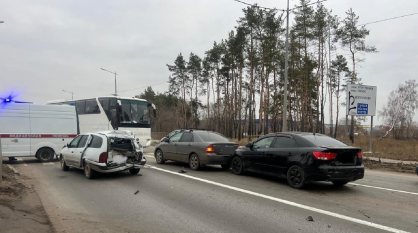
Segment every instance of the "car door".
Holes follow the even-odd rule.
[[[67,156],[67,160],[66,158],[67,163],[72,165],[73,166],[79,166],[80,157],[83,151],[87,141],[89,137],[89,135],[82,135],[78,143],[75,147],[71,147]]]
[[[71,160],[70,155],[74,153],[74,150],[77,146],[79,142],[83,135],[79,135],[73,139],[61,152],[62,155],[67,164],[71,164]]]
[[[85,148],[84,154],[79,154],[83,156],[78,157],[79,161],[78,162],[80,166],[83,158],[91,161],[98,162],[99,162],[100,154],[101,154],[108,151],[107,144],[108,140],[106,136],[102,134],[91,134],[89,139],[87,141],[87,145],[86,143],[87,148]]]
[[[166,159],[175,160],[176,154],[176,150],[178,143],[180,140],[183,133],[181,132],[180,132],[176,134],[169,138],[169,142],[168,142],[163,145],[162,146],[162,150],[164,155],[164,159]]]
[[[189,132],[184,132],[180,140],[177,144],[176,151],[175,159],[179,161],[186,162],[188,162],[188,155],[192,152],[193,144],[194,140],[193,133]]]
[[[243,153],[244,159],[247,163],[248,168],[251,169],[260,171],[265,172],[267,172],[266,167],[266,162],[267,164],[266,158],[266,154],[275,138],[274,136],[269,136],[260,139],[256,141],[250,146],[250,150]]]
[[[290,136],[277,136],[277,137],[274,143],[267,153],[267,158],[268,170],[273,173],[280,174],[284,174],[286,170],[289,159],[290,159],[297,154],[299,150],[298,145],[294,138]]]

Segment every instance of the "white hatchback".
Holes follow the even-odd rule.
[[[63,171],[68,171],[70,167],[81,169],[83,169],[86,177],[90,179],[95,177],[98,173],[108,173],[128,170],[132,174],[137,174],[146,163],[146,159],[143,155],[143,149],[138,140],[136,140],[133,134],[128,131],[107,131],[103,132],[80,134],[62,149],[60,155],[61,167]]]

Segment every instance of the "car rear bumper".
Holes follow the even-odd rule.
[[[230,155],[223,155],[205,154],[205,156],[202,156],[201,160],[201,164],[203,165],[208,164],[229,164],[232,158],[232,156]]]
[[[307,179],[309,180],[322,181],[353,181],[364,178],[364,167],[363,165],[359,166],[338,166],[340,167],[324,165],[314,169],[310,169],[310,170],[307,174]]]
[[[99,163],[92,161],[85,161],[88,162],[90,165],[91,169],[101,173],[110,173],[128,170],[133,169],[139,169],[143,168],[146,163],[146,159],[144,156],[141,161],[138,163],[134,163],[126,164],[118,166],[109,167],[104,163]]]

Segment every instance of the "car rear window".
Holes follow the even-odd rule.
[[[197,136],[198,134],[204,142],[229,142],[229,140],[225,137],[219,134],[211,132],[196,132]]]
[[[311,134],[313,135],[303,135],[302,137],[306,139],[312,143],[317,146],[329,146],[333,147],[344,146],[348,146],[342,142],[330,137],[323,135],[315,135]]]

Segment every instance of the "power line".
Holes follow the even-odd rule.
[[[168,83],[166,81],[164,82],[158,83],[150,85],[149,85],[142,87],[130,89],[120,91],[118,92],[123,92],[135,90],[145,88],[152,86],[161,85],[159,84]]]
[[[389,18],[381,20],[376,21],[363,24],[359,25],[360,26],[364,26],[370,24],[381,22],[395,19],[405,17],[414,15],[418,14],[418,13],[411,13],[413,14],[404,15],[391,18]]]
[[[256,6],[256,7],[265,9],[274,10],[285,11],[285,10],[273,8],[271,8],[259,6],[255,4],[251,4],[238,0],[232,0],[249,6]]]
[[[271,8],[259,6],[255,4],[251,4],[238,0],[232,0],[249,6],[255,6],[260,8],[272,10],[276,10],[285,12],[286,11],[285,9],[281,9]],[[317,1],[309,4],[307,4],[307,6],[320,3],[322,2],[329,1],[327,0],[318,1],[320,0]],[[288,10],[291,11],[292,11],[299,8],[304,7],[302,6],[298,6],[296,7]]]

